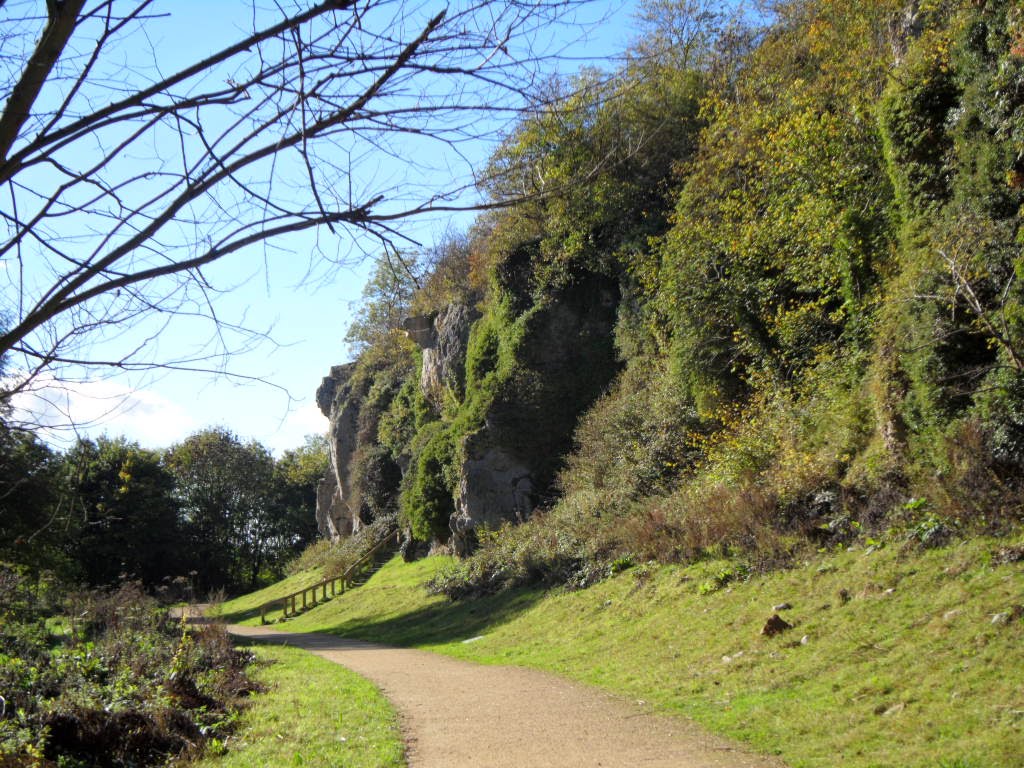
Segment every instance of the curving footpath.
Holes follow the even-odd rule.
[[[515,667],[479,665],[423,651],[381,646],[324,634],[283,632],[271,628],[230,625],[227,630],[235,637],[302,648],[345,666],[375,683],[398,711],[410,768],[620,768],[638,766],[653,768],[781,768],[781,762],[760,756],[712,735],[685,720],[654,715],[621,699],[547,673]]]

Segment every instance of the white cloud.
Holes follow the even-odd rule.
[[[244,440],[255,439],[279,456],[286,450],[301,446],[309,434],[324,434],[329,423],[313,402],[308,401],[288,410],[286,406],[278,409],[264,391],[252,388],[239,388],[224,382],[197,382],[190,379],[164,380],[137,388],[117,379],[105,379],[74,383],[66,383],[40,377],[33,383],[31,391],[21,393],[12,400],[15,410],[13,421],[30,426],[46,441],[57,447],[67,447],[79,436],[95,437],[105,433],[114,436],[122,435],[144,447],[155,449],[169,447],[201,429],[217,425],[225,426]]]
[[[104,433],[122,435],[147,447],[166,447],[194,432],[199,426],[187,408],[152,390],[131,388],[115,381],[103,380],[69,383],[38,379],[30,390],[13,397],[14,419],[36,427],[43,437],[53,444],[66,444],[79,435],[95,436]]]
[[[306,436],[312,434],[321,434],[327,431],[328,422],[319,409],[314,403],[308,403],[293,410],[282,420],[277,429],[262,437],[256,438],[279,456],[284,450],[298,447],[302,445]]]

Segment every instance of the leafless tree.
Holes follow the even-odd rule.
[[[202,368],[255,337],[218,317],[216,294],[227,287],[216,263],[235,253],[232,279],[259,271],[268,259],[296,257],[287,252],[289,237],[316,231],[311,266],[339,263],[364,253],[356,243],[398,240],[397,223],[413,215],[473,206],[463,193],[473,184],[462,149],[525,109],[550,50],[553,26],[571,21],[583,0],[453,0],[450,6],[428,0],[329,0],[310,5],[294,0],[239,5],[236,41],[188,65],[178,61],[189,40],[161,41],[175,6],[166,0],[0,0],[0,98],[4,105],[0,121],[0,272],[5,306],[0,307],[0,357],[8,375],[0,392],[4,401],[39,378],[99,367],[129,370],[151,367]],[[188,358],[160,359],[150,349],[167,322],[213,322],[213,342]],[[386,157],[429,171],[411,182],[388,171],[373,176]],[[442,189],[428,183],[432,164],[435,178],[452,179],[451,164],[461,164],[461,181]],[[130,337],[115,356],[104,357],[96,341]]]

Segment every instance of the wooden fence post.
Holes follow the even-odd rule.
[[[261,624],[266,624],[266,614],[269,609],[280,603],[283,619],[291,618],[308,609],[328,600],[328,583],[330,587],[330,594],[332,598],[352,588],[357,577],[372,568],[376,554],[393,539],[397,545],[401,540],[401,531],[395,530],[377,542],[350,568],[343,573],[329,578],[286,596],[260,605]],[[298,599],[301,594],[301,612],[298,604]]]

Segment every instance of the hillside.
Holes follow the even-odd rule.
[[[432,557],[407,565],[397,557],[365,585],[274,629],[322,632],[427,649],[465,659],[540,668],[609,689],[660,711],[690,717],[714,730],[742,740],[797,767],[856,766],[988,768],[1017,766],[1024,751],[1024,680],[1024,542],[981,538],[923,552],[898,546],[858,548],[816,556],[786,571],[739,578],[731,561],[711,561],[689,566],[637,565],[583,591],[520,589],[457,603],[426,592],[422,582],[452,566],[450,558]],[[759,634],[775,605],[790,604],[776,611],[794,627],[770,638]]]
[[[714,12],[687,2],[645,2],[641,36],[615,72],[588,71],[548,86],[539,113],[514,126],[479,178],[494,208],[428,251],[385,254],[347,338],[359,354],[325,376],[316,400],[330,422],[331,467],[317,498],[319,530],[332,541],[395,520],[405,534],[403,556],[365,586],[288,624],[555,670],[690,716],[798,765],[1013,766],[1021,754],[1020,643],[1024,612],[1020,551],[1024,504],[1024,208],[1024,13],[1013,1],[788,0],[753,18]],[[758,634],[774,611],[795,626],[770,639]],[[432,575],[432,597],[415,587]]]
[[[756,21],[700,14],[684,2],[645,5],[645,35],[615,73],[586,72],[553,88],[549,106],[514,129],[480,178],[497,209],[426,253],[391,253],[382,260],[349,337],[359,356],[331,369],[316,397],[330,424],[331,470],[318,491],[321,533],[340,538],[376,520],[399,518],[410,558],[429,549],[471,556],[444,587],[454,597],[531,583],[587,585],[616,563],[688,562],[728,555],[755,572],[785,566],[809,551],[889,536],[933,546],[958,537],[1011,533],[1022,519],[1024,426],[1024,319],[1021,288],[1020,215],[1024,186],[1024,20],[1014,4],[792,1]],[[526,186],[539,194],[527,203],[501,208]]]

